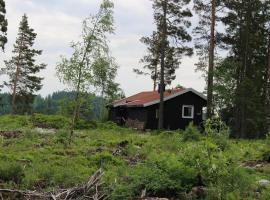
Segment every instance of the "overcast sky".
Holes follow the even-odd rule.
[[[69,56],[72,52],[69,46],[71,41],[76,41],[80,34],[82,20],[88,16],[97,12],[101,0],[6,0],[7,12],[7,16],[9,24],[8,31],[8,43],[5,55],[2,54],[2,60],[10,58],[13,45],[15,41],[21,16],[25,13],[29,16],[29,25],[38,33],[35,48],[43,50],[43,54],[39,57],[38,61],[48,64],[47,69],[40,74],[44,77],[43,88],[40,92],[43,96],[59,90],[65,89],[65,86],[61,85],[55,75],[55,67],[61,55]],[[110,45],[112,54],[115,58],[120,67],[118,73],[117,80],[127,96],[141,91],[152,90],[152,83],[149,77],[141,77],[133,73],[132,69],[140,67],[139,61],[145,53],[145,46],[139,42],[140,37],[150,35],[154,28],[153,19],[153,13],[150,0],[114,0],[115,4],[115,34],[110,39]],[[197,60],[195,56],[192,57],[183,59],[180,68],[177,72],[177,79],[173,82],[173,86],[180,84],[186,87],[191,87],[202,92],[205,86],[205,82],[200,73],[196,72],[194,64]]]

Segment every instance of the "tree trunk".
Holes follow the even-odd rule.
[[[78,82],[76,90],[75,103],[74,111],[73,112],[73,116],[71,124],[70,137],[70,141],[69,141],[71,144],[72,137],[74,133],[75,126],[78,119],[78,115],[80,106],[80,96],[81,90],[80,92],[81,83],[82,69],[82,65],[83,65],[87,55],[89,49],[91,44],[91,41],[88,41],[88,42],[85,49],[83,53],[82,59],[80,63],[79,73],[78,78]],[[91,38],[94,34],[95,33],[97,24],[99,20],[99,18],[101,14],[101,9],[99,12],[95,23],[91,35],[90,33]]]
[[[154,86],[153,91],[155,92],[157,89],[157,78],[158,80],[157,75],[157,64],[155,67],[155,71],[154,74],[155,72],[154,77]]]
[[[270,129],[270,31],[269,29],[268,44],[268,58],[266,76],[267,74],[266,82],[267,80],[266,85],[266,106],[268,122],[268,129]]]
[[[16,69],[15,77],[14,82],[13,88],[12,99],[12,113],[13,115],[16,114],[16,101],[17,85],[19,73],[19,66],[17,66]]]
[[[166,46],[167,30],[167,20],[166,22],[167,14],[167,0],[163,2],[163,13],[164,13],[163,17],[162,32],[162,38],[161,43],[162,41],[161,50],[161,63],[160,82],[160,98],[159,115],[159,120],[158,129],[160,130],[164,128],[164,78],[165,60],[165,50]]]
[[[215,41],[215,34],[216,16],[216,0],[212,0],[212,7],[211,26],[211,33],[210,38],[209,57],[209,64],[208,75],[208,79],[207,98],[207,117],[210,118],[212,117],[213,113],[213,85],[214,67],[214,59]]]
[[[20,44],[20,47],[18,48],[20,48],[18,57],[18,61],[17,63],[15,76],[13,88],[12,99],[12,114],[16,114],[16,101],[17,87],[20,70],[20,67],[21,53],[22,44],[23,38]]]

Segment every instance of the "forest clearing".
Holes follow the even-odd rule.
[[[270,200],[270,0],[74,0],[0,0],[0,110],[0,200],[197,200]]]
[[[60,189],[71,188],[85,183],[97,170],[101,169],[103,174],[100,180],[99,194],[106,194],[102,199],[108,198],[117,200],[124,199],[146,199],[150,197],[155,197],[173,199],[256,199],[269,200],[270,188],[263,185],[263,180],[270,180],[270,137],[266,140],[237,140],[229,139],[224,135],[217,133],[212,133],[206,136],[200,134],[196,127],[190,126],[184,131],[139,132],[131,129],[118,127],[112,123],[100,123],[88,130],[76,130],[72,141],[69,145],[69,132],[63,129],[55,130],[55,132],[41,132],[33,127],[31,120],[24,117],[0,117],[0,130],[21,130],[17,134],[5,135],[1,131],[0,154],[0,188],[6,188],[24,190],[32,190],[37,192],[56,191]],[[20,194],[0,192],[4,198],[11,194],[10,199],[19,198]],[[47,117],[43,117],[43,123],[45,122]]]

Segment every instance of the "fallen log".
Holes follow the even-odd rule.
[[[79,199],[81,200],[85,199],[100,200],[104,200],[108,198],[108,196],[100,191],[100,180],[103,173],[102,172],[100,168],[99,170],[92,175],[89,179],[87,183],[81,185],[66,189],[62,189],[55,192],[56,191],[50,192],[45,192],[43,193],[35,191],[29,191],[6,189],[0,189],[0,199],[4,199],[3,196],[6,195],[20,196],[18,198],[14,197],[12,198],[15,199],[36,200],[75,200]]]

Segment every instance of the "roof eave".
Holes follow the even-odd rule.
[[[195,90],[191,88],[187,88],[189,89],[186,89],[177,93],[174,94],[170,96],[164,98],[164,101],[166,101],[176,97],[184,94],[188,92],[192,92],[197,95],[203,99],[207,101],[207,97],[202,94],[203,93],[198,92]],[[143,107],[148,107],[152,105],[154,105],[160,103],[160,100],[156,100],[151,102],[150,102],[143,105]]]

